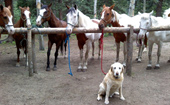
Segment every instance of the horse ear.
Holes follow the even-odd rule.
[[[52,5],[52,4],[51,2],[48,6],[49,9]]]
[[[103,7],[104,8],[107,6],[104,4]]]
[[[114,3],[111,7],[110,5],[110,10],[112,10],[114,8],[115,4]]]
[[[3,5],[0,4],[0,12],[3,11]]]
[[[28,12],[30,9],[28,6],[27,8]]]
[[[140,11],[139,13],[138,11],[138,15],[141,15]]]
[[[11,6],[6,7],[10,10],[11,10]]]
[[[23,8],[19,6],[20,10],[21,9]]]
[[[153,14],[153,10],[148,14],[152,15]]]
[[[78,8],[78,6],[76,5],[74,5],[75,10],[79,9]]]
[[[67,5],[66,4],[67,9],[69,9],[71,8]]]

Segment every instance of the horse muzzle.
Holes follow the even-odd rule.
[[[100,30],[101,30],[105,27],[104,24],[100,24],[98,25]]]

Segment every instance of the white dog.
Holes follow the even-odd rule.
[[[97,100],[102,100],[102,95],[105,95],[105,104],[109,104],[109,94],[111,98],[114,94],[119,94],[121,100],[125,100],[124,96],[123,98],[122,90],[122,86],[124,78],[123,73],[124,68],[122,64],[117,62],[113,64],[112,64],[110,69],[104,78],[102,82],[99,86],[99,88]],[[118,91],[119,89],[119,93],[115,91]]]

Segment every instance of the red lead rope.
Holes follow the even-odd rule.
[[[100,46],[101,52],[101,69],[102,73],[106,75],[106,74],[103,70],[102,64],[103,58],[103,42],[104,30],[102,29],[101,42]]]

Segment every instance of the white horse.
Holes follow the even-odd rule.
[[[157,63],[154,68],[155,69],[159,69],[160,67],[160,63],[159,63],[160,61],[161,51],[163,43],[164,42],[170,42],[170,31],[160,31],[148,32],[146,31],[150,28],[154,27],[165,26],[170,24],[169,21],[170,23],[170,18],[165,19],[161,17],[158,17],[152,16],[153,11],[149,13],[147,13],[141,14],[140,27],[139,38],[141,38],[147,33],[148,35],[148,42],[149,50],[148,55],[149,61],[146,69],[148,69],[146,70],[152,69],[152,51],[153,45],[155,42],[158,46],[157,55]]]
[[[67,27],[66,32],[69,34],[71,34],[74,27],[79,27],[94,28],[98,28],[98,24],[97,24],[93,22],[92,21],[89,17],[85,15],[79,10],[78,9],[76,5],[75,6],[71,8],[67,6],[68,10],[68,12],[66,16],[67,16]],[[87,70],[87,66],[88,54],[92,45],[92,43],[93,43],[98,40],[100,39],[101,35],[101,33],[85,33],[85,36],[87,40],[85,41],[86,47],[85,59],[83,63],[83,49],[84,48],[80,49],[80,60],[81,60],[78,67],[78,71],[81,70]],[[98,21],[99,23],[99,20]]]
[[[123,27],[128,27],[128,25],[132,25],[135,28],[139,28],[140,15],[138,15],[131,17],[125,14],[120,14],[114,10],[113,9],[114,5],[113,5],[109,7],[105,7],[107,6],[103,5],[103,11],[102,9],[101,19],[99,25],[100,30],[102,28],[108,24],[111,23],[111,24],[115,22],[119,23],[119,26],[115,26],[113,27],[125,26]],[[142,42],[140,46],[139,47],[138,57],[135,59],[139,62],[141,62],[142,50],[143,52],[144,46],[143,41],[140,42]],[[122,42],[124,43],[124,48],[123,52],[124,54],[124,58],[123,65],[126,66],[127,52],[127,50],[126,41]],[[116,42],[117,48],[117,54],[116,61],[120,60],[119,59],[119,55],[120,43]],[[133,36],[132,35],[133,39],[133,40],[137,40],[138,43],[137,35],[135,32]],[[123,33],[126,35],[127,37],[127,33]]]
[[[165,19],[169,17],[170,17],[170,8],[168,9],[166,9],[163,14],[163,18],[165,18]]]

